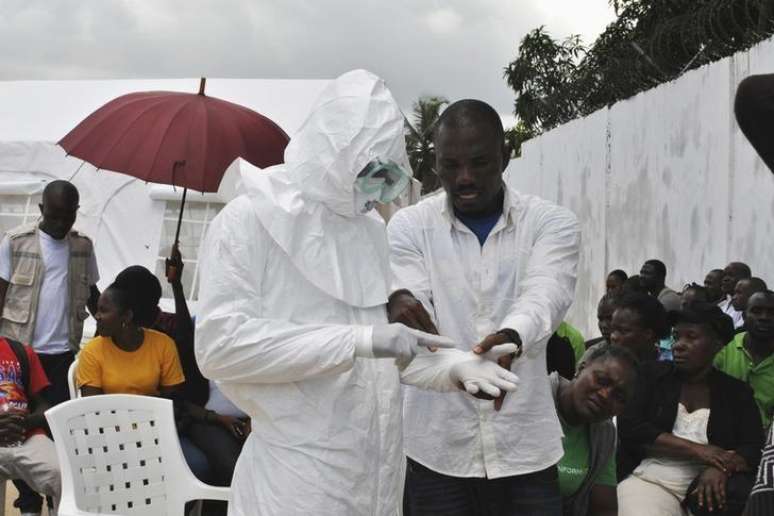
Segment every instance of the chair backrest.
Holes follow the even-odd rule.
[[[77,357],[71,364],[68,370],[67,377],[70,399],[75,399],[80,397],[80,392],[76,385],[76,381],[75,377],[77,370],[78,361]]]
[[[183,515],[185,502],[203,497],[201,490],[216,489],[201,483],[192,474],[185,463],[176,432],[171,401],[157,398],[133,395],[99,395],[71,400],[45,412],[55,442],[62,473],[62,495],[59,513],[68,514],[68,509],[90,513],[154,516]]]

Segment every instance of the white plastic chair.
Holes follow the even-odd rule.
[[[70,399],[73,400],[80,397],[80,393],[79,389],[77,389],[75,377],[77,369],[78,359],[76,358],[71,364],[68,370],[67,377]]]
[[[134,395],[100,395],[70,400],[48,410],[46,414],[56,446],[62,477],[62,492],[58,516],[83,516],[101,514],[119,514],[127,516],[183,516],[185,502],[207,499],[229,501],[231,489],[204,484],[195,477],[186,464],[176,432],[171,400]]]

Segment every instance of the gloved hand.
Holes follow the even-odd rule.
[[[400,323],[380,325],[373,325],[371,343],[359,343],[356,347],[356,356],[368,358],[383,358],[394,357],[398,364],[408,364],[421,348],[455,348],[454,342],[450,338],[430,334],[412,329]]]
[[[451,367],[450,374],[453,381],[461,384],[469,394],[474,395],[480,392],[484,393],[495,398],[500,396],[502,391],[511,392],[517,388],[519,380],[518,376],[497,364],[498,358],[516,352],[518,347],[514,344],[503,344],[494,347],[483,355],[476,354],[472,352],[468,353],[470,358],[459,362]]]

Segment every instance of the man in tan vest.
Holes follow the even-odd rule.
[[[69,399],[67,372],[79,347],[83,332],[83,322],[88,316],[86,307],[95,314],[99,291],[96,286],[99,275],[92,243],[89,238],[72,229],[79,204],[79,193],[75,186],[67,181],[54,180],[45,187],[40,205],[41,221],[8,230],[0,243],[0,335],[29,344],[38,355],[50,385],[44,395],[52,406]],[[24,486],[18,486],[23,494],[17,504],[23,513],[38,513],[41,500]]]

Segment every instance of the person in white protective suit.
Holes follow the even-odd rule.
[[[388,324],[386,311],[390,274],[384,222],[371,210],[376,202],[390,202],[409,181],[402,114],[382,80],[363,70],[346,73],[328,86],[285,151],[285,165],[242,177],[247,193],[230,202],[212,222],[205,241],[196,344],[197,359],[204,375],[216,381],[224,393],[252,418],[252,430],[234,472],[230,515],[291,515],[380,516],[400,513],[404,464],[402,444],[400,382],[440,391],[456,391],[462,386],[469,392],[495,396],[515,389],[519,378],[494,363],[499,354],[515,352],[515,346],[505,345],[489,358],[454,349],[427,350],[454,346],[449,339],[412,330],[401,324]]]

